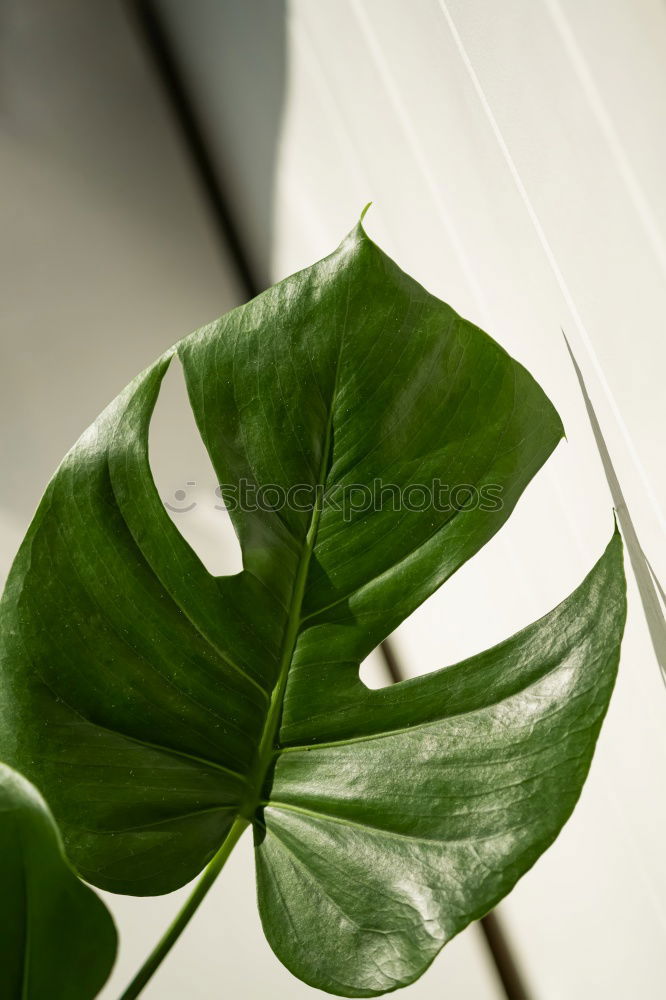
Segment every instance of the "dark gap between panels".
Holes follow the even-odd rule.
[[[238,226],[226,200],[202,129],[189,97],[167,34],[153,3],[148,0],[125,0],[125,4],[144,48],[149,56],[164,93],[165,99],[172,113],[183,144],[189,156],[195,177],[202,191],[223,249],[236,270],[239,286],[248,300],[254,297],[262,290],[255,279]]]

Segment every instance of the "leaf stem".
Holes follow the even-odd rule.
[[[224,866],[232,850],[249,823],[248,819],[238,815],[221,846],[207,866],[191,894],[171,924],[121,996],[119,1000],[134,1000],[141,992],[176,942],[196,911]]]

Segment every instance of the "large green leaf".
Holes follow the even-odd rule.
[[[116,957],[116,934],[112,919],[101,900],[75,876],[64,857],[57,828],[45,803],[35,788],[20,775],[5,765],[0,765],[0,996],[6,1000],[90,1000],[106,980]]]
[[[11,574],[2,608],[4,753],[43,787],[64,832],[68,853],[86,880],[117,892],[148,894],[170,891],[193,877],[216,852],[238,816],[254,823],[261,913],[268,938],[281,959],[305,981],[334,992],[364,997],[394,988],[417,977],[444,942],[503,895],[558,833],[580,792],[612,687],[624,618],[624,587],[619,536],[578,591],[550,615],[504,645],[458,666],[381,691],[368,691],[358,679],[359,662],[498,530],[563,433],[559,417],[533,378],[489,337],[406,276],[368,239],[360,223],[334,254],[182,341],[130,384],[74,447],[51,482]],[[212,578],[169,520],[151,478],[147,434],[160,383],[175,353],[182,362],[195,419],[221,483],[310,487],[278,510],[235,508],[231,513],[243,551],[244,571],[234,577]],[[437,480],[501,492],[500,509],[417,508],[389,500],[364,508],[339,502],[354,484],[428,485]]]

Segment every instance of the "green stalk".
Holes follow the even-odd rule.
[[[225,840],[206,868],[191,894],[165,933],[121,996],[119,1000],[134,1000],[141,992],[176,942],[196,911],[224,866],[232,850],[249,823],[247,818],[239,816],[234,822]]]

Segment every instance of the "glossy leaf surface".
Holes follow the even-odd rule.
[[[313,986],[349,995],[374,995],[415,979],[446,940],[502,896],[557,834],[580,792],[614,678],[624,617],[621,547],[617,535],[588,580],[556,611],[504,645],[458,666],[381,691],[369,691],[358,679],[359,662],[498,530],[563,433],[558,415],[533,378],[494,341],[404,274],[367,238],[360,224],[334,254],[182,341],[130,384],[74,447],[51,482],[11,574],[3,604],[2,698],[10,724],[2,738],[5,755],[41,783],[63,830],[69,854],[86,880],[117,892],[151,894],[169,891],[191,879],[216,852],[238,814],[254,822],[261,912],[268,939],[285,964]],[[240,482],[275,491],[230,512],[243,550],[243,573],[212,578],[171,523],[156,491],[148,461],[148,430],[160,383],[175,353],[182,364],[196,421],[228,501]],[[435,482],[495,489],[499,509],[380,501],[362,505],[361,490],[379,482],[403,495],[407,487]]]
[[[96,995],[108,976],[115,958],[116,934],[112,919],[101,900],[77,878],[64,857],[57,828],[45,803],[35,788],[16,772],[4,765],[0,765],[0,970],[0,995],[6,1000],[88,1000]]]

